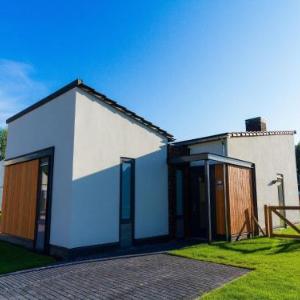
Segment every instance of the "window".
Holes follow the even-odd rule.
[[[39,180],[40,184],[39,189],[39,196],[37,205],[38,205],[37,221],[36,242],[36,249],[39,250],[43,250],[44,248],[45,241],[46,227],[46,216],[48,192],[48,180],[49,162],[47,157],[46,159],[42,159],[40,162],[40,176]]]
[[[121,220],[124,221],[129,220],[132,218],[133,202],[134,184],[133,186],[134,170],[134,160],[132,159],[122,159],[121,168]]]

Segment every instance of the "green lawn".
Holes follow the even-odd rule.
[[[229,283],[224,286],[205,295],[202,299],[295,299],[300,299],[300,241],[291,239],[282,239],[256,238],[232,243],[224,242],[218,242],[210,245],[202,244],[173,251],[170,253],[190,258],[253,269],[251,272]]]
[[[277,229],[274,231],[275,233],[284,234],[298,235],[300,234],[296,232],[293,228],[288,226],[287,228]],[[300,229],[300,225],[295,226]]]
[[[55,259],[51,257],[37,254],[33,252],[27,250],[21,247],[15,246],[4,242],[0,242],[0,274],[31,268],[36,267],[47,265],[55,262]]]

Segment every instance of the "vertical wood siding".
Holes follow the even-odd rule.
[[[26,162],[8,166],[5,168],[3,197],[2,210],[2,232],[8,234],[19,237],[34,240],[37,197],[39,164],[39,160],[34,160],[32,161]]]
[[[228,192],[230,208],[230,221],[231,235],[239,235],[252,232],[252,221],[251,217],[253,209],[253,193],[252,174],[252,170],[250,169],[232,166],[228,166]]]

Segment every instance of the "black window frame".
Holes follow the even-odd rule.
[[[120,170],[120,212],[119,216],[120,224],[127,224],[132,223],[133,230],[134,229],[135,209],[135,159],[126,157],[121,157]],[[130,207],[130,218],[123,219],[122,216],[122,196],[123,176],[122,169],[123,163],[130,163],[131,165],[131,188]]]
[[[39,160],[39,169],[38,176],[37,181],[38,179],[37,200],[36,198],[37,204],[37,208],[38,208],[40,188],[40,160],[47,158],[48,160],[48,166],[49,170],[48,179],[47,204],[46,209],[46,224],[45,233],[44,248],[43,253],[48,254],[50,253],[50,246],[51,224],[52,197],[53,183],[54,159],[55,151],[55,146],[39,150],[29,153],[14,157],[5,159],[4,166],[12,165],[24,162],[28,162],[34,160]],[[34,239],[33,242],[32,249],[37,252],[36,247],[37,222],[37,212],[36,210],[35,227]]]

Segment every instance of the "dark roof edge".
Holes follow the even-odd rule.
[[[181,141],[172,143],[172,145],[177,146],[181,146],[190,145],[207,142],[210,142],[227,138],[229,135],[229,133],[220,133],[222,134],[218,134],[204,137]]]
[[[139,123],[167,138],[170,142],[175,140],[173,136],[169,133],[161,128],[148,121],[134,112],[119,104],[115,101],[100,93],[94,89],[89,86],[88,86],[83,83],[81,83],[79,87],[82,90],[95,97],[101,101],[113,107],[117,110],[129,117],[135,120]]]
[[[37,102],[11,117],[6,120],[7,125],[12,122],[30,112],[49,102],[59,96],[63,94],[76,87],[81,89],[88,93],[93,95],[97,97],[97,98],[133,119],[149,128],[165,137],[170,141],[174,141],[174,137],[166,131],[157,126],[131,111],[124,107],[120,105],[115,101],[108,98],[104,95],[98,92],[94,89],[84,84],[82,80],[76,79],[70,83],[46,97]]]
[[[39,101],[28,107],[16,114],[6,120],[6,124],[8,124],[17,119],[32,111],[45,104],[49,102],[55,98],[67,92],[73,88],[78,86],[83,82],[79,79],[76,79],[53,93],[44,98]]]
[[[231,132],[214,135],[201,138],[199,138],[178,142],[172,143],[172,145],[177,146],[185,146],[215,141],[220,140],[227,138],[248,137],[266,136],[283,135],[293,135],[297,133],[295,130],[287,130],[285,131],[259,131],[239,132]]]

